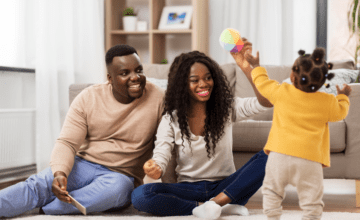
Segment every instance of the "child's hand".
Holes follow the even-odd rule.
[[[159,165],[156,164],[154,160],[150,159],[145,163],[143,167],[145,174],[149,176],[150,178],[155,179],[159,179],[161,177],[162,171]]]
[[[236,63],[242,70],[245,74],[250,74],[252,70],[252,69],[250,66],[250,65],[244,57],[245,53],[252,53],[252,43],[248,41],[247,40],[246,38],[242,38],[243,43],[244,41],[244,46],[241,51],[236,53],[232,52],[230,52]]]
[[[339,94],[343,94],[347,96],[348,96],[350,95],[352,90],[350,86],[346,84],[342,84],[345,86],[340,90],[340,89],[338,85],[336,85],[337,92],[338,96]]]
[[[252,53],[247,53],[245,54],[245,58],[252,67],[254,68],[259,66],[259,50],[257,53],[257,56],[255,57],[250,54]]]

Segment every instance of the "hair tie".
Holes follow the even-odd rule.
[[[303,56],[307,55],[305,54],[304,52]]]
[[[328,76],[328,74],[325,74],[325,78],[329,77]]]
[[[313,86],[310,88],[313,90],[316,88]]]
[[[306,80],[305,77],[302,77],[302,81],[305,81]]]

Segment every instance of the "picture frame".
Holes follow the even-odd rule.
[[[165,6],[162,11],[161,17],[158,28],[159,30],[176,29],[190,29],[190,26],[192,17],[193,7],[191,6]]]

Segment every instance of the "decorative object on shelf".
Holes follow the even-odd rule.
[[[168,60],[167,59],[163,59],[161,62],[161,64],[167,64],[168,62]]]
[[[351,33],[349,40],[355,35],[356,37],[355,53],[354,55],[355,65],[356,69],[359,69],[359,64],[358,57],[360,50],[360,5],[358,0],[353,0],[349,5],[347,14],[348,18],[349,29]],[[356,82],[359,82],[359,76],[356,80]]]
[[[125,31],[134,31],[136,30],[137,18],[132,7],[129,7],[125,9],[123,13],[123,27]]]
[[[145,21],[138,21],[137,24],[137,31],[146,31],[147,29],[147,22]]]
[[[190,29],[190,25],[192,16],[193,8],[192,6],[165,6],[163,9],[158,29],[160,30],[171,29]]]
[[[239,32],[237,30],[230,28],[226,28],[221,34],[219,38],[220,45],[226,50],[235,53],[241,51],[244,45],[243,41],[241,40],[241,36]]]

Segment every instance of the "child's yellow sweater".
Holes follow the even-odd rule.
[[[261,67],[256,67],[251,73],[253,81],[260,93],[274,105],[273,121],[267,142],[264,149],[267,154],[271,151],[302,158],[321,163],[326,167],[330,167],[330,146],[329,129],[328,122],[343,120],[347,115],[349,108],[349,98],[345,95],[341,94],[336,96],[322,92],[308,93],[302,91],[287,83],[279,84],[277,81],[269,79],[265,68]]]

